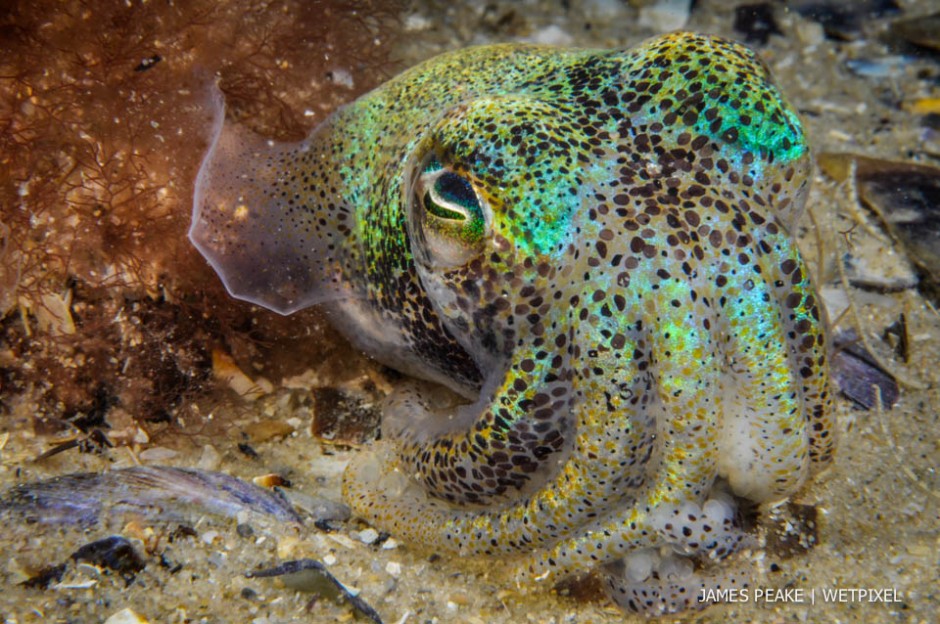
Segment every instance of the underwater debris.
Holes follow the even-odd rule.
[[[260,578],[279,577],[288,588],[305,593],[311,593],[316,595],[308,605],[308,609],[321,598],[335,601],[348,603],[357,613],[367,618],[376,624],[382,624],[382,620],[377,612],[359,596],[351,592],[338,580],[332,575],[322,563],[312,559],[301,559],[286,562],[271,568],[245,573],[246,578]]]
[[[845,66],[855,75],[866,78],[876,78],[876,79],[897,77],[903,75],[903,70],[914,60],[910,57],[901,55],[890,55],[877,58],[863,58],[849,59],[845,61]]]
[[[77,473],[17,486],[4,493],[0,500],[0,519],[31,524],[93,526],[105,512],[108,516],[133,515],[153,522],[186,522],[205,514],[236,517],[241,511],[262,519],[267,518],[277,522],[302,523],[301,517],[287,501],[276,493],[222,473],[165,467],[148,466],[114,470],[103,473]]]
[[[782,35],[774,15],[774,5],[768,2],[739,5],[735,9],[735,16],[733,26],[734,30],[744,35],[745,43],[755,43],[761,45],[765,45],[772,34]]]
[[[130,541],[121,536],[114,535],[85,544],[73,552],[69,557],[70,561],[89,564],[98,568],[110,570],[120,575],[128,586],[139,572],[144,569],[146,564],[144,560],[136,551]],[[63,577],[68,566],[68,562],[45,567],[21,584],[25,587],[41,589],[46,589],[54,583],[58,583]]]
[[[878,407],[879,397],[884,409],[891,409],[899,400],[899,388],[897,380],[874,359],[860,343],[857,335],[854,329],[849,329],[836,334],[833,339],[834,347],[832,358],[832,376],[843,394],[862,409],[871,410]]]
[[[129,585],[138,573],[145,568],[145,562],[127,539],[121,536],[116,535],[108,537],[83,545],[72,554],[70,558],[74,561],[87,563],[100,568],[111,570],[121,575]]]
[[[819,22],[823,27],[828,38],[839,40],[854,40],[861,36],[865,22],[872,19],[899,14],[901,9],[895,0],[858,0],[851,2],[845,2],[841,0],[793,0],[787,4],[789,9],[795,11],[804,17]]]
[[[282,439],[289,436],[294,433],[295,427],[289,423],[279,420],[270,418],[250,423],[243,428],[244,433],[248,438],[251,443],[257,444],[276,439]]]
[[[841,259],[849,284],[863,290],[883,293],[900,292],[918,287],[920,280],[914,266],[903,252],[896,252],[893,243],[885,237],[876,238],[868,236],[854,241],[841,255]]]
[[[381,418],[381,411],[375,398],[363,396],[342,388],[317,388],[312,390],[314,405],[314,417],[311,429],[313,437],[328,444],[356,446],[364,444],[375,439]]]
[[[254,379],[245,374],[230,355],[218,349],[214,349],[212,353],[212,369],[214,378],[231,388],[234,392],[247,401],[255,401],[273,392],[274,388],[273,384],[262,376]]]
[[[890,28],[890,33],[916,45],[940,51],[940,12],[928,15],[912,17],[895,21]]]
[[[910,258],[924,273],[927,294],[937,297],[940,286],[940,169],[925,165],[884,160],[845,153],[822,153],[817,160],[823,172],[837,181],[845,181],[853,172],[859,200],[876,214],[891,237],[900,243]]]
[[[766,548],[768,553],[781,559],[786,559],[803,554],[816,546],[819,542],[819,536],[818,511],[815,505],[800,504],[790,501],[770,508],[765,520],[765,524],[767,528],[766,539]]]
[[[135,67],[135,71],[140,72],[149,70],[153,68],[158,63],[163,60],[159,54],[155,54],[150,57],[143,59],[140,64]]]
[[[108,438],[106,433],[99,429],[94,429],[82,436],[73,436],[66,440],[54,442],[53,447],[36,457],[36,461],[40,461],[54,456],[73,448],[78,448],[80,452],[86,453],[90,452],[99,454],[104,453],[106,449],[115,447]]]
[[[67,564],[63,563],[44,567],[35,574],[20,584],[24,587],[38,589],[46,589],[54,583],[58,583],[63,577],[67,568]]]
[[[889,342],[894,345],[895,355],[906,363],[910,360],[910,339],[908,331],[907,319],[905,314],[901,312],[897,321],[886,327],[882,335],[882,339]]]

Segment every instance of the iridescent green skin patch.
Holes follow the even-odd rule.
[[[390,397],[383,423],[384,444],[348,467],[344,493],[358,515],[407,541],[438,550],[512,558],[520,575],[544,583],[627,557],[627,576],[610,575],[611,595],[627,608],[652,613],[685,609],[708,581],[648,575],[637,561],[670,545],[680,560],[721,561],[742,541],[729,497],[716,492],[715,483],[726,482],[736,496],[758,501],[786,498],[833,455],[825,323],[807,271],[788,232],[801,213],[811,164],[799,121],[753,52],[723,39],[675,32],[626,51],[568,50],[522,45],[489,46],[448,53],[412,69],[338,112],[302,143],[272,146],[228,125],[220,128],[199,177],[191,238],[218,270],[232,293],[284,313],[322,302],[349,337],[374,357],[419,378],[445,385],[472,403],[461,406],[428,386],[407,387]]]

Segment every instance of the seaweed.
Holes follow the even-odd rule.
[[[43,434],[71,429],[76,435],[107,431],[107,419],[121,409],[137,422],[174,423],[179,407],[211,390],[211,351],[219,345],[241,360],[275,352],[275,346],[306,332],[300,323],[283,323],[270,314],[230,299],[215,276],[186,240],[194,181],[205,147],[214,110],[211,92],[217,82],[236,113],[251,115],[255,129],[277,137],[302,135],[334,109],[372,87],[392,70],[389,49],[397,29],[399,3],[318,1],[256,2],[118,3],[88,0],[11,2],[0,17],[0,245],[0,380],[4,396],[0,417],[11,417],[17,402],[31,404],[32,427]],[[103,425],[84,430],[78,424],[98,409]],[[352,83],[328,79],[339,71],[355,76]],[[113,398],[102,411],[95,404],[100,392]],[[304,340],[308,357],[316,357],[314,341]],[[320,326],[318,315],[305,317]],[[326,353],[337,343],[326,340]]]

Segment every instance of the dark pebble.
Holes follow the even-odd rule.
[[[744,35],[745,42],[763,45],[767,43],[770,35],[775,34],[779,35],[783,34],[776,23],[773,5],[768,2],[741,5],[735,8],[735,17],[733,25],[734,30]]]
[[[863,27],[866,21],[883,17],[900,14],[900,8],[895,0],[794,0],[789,3],[790,9],[809,19],[819,22],[823,26],[826,36],[831,39],[847,41],[860,38],[863,33]]]

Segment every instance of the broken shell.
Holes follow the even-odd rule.
[[[280,522],[302,523],[301,518],[289,503],[276,493],[221,473],[174,468],[148,466],[109,471],[104,473],[78,473],[18,486],[7,491],[0,499],[0,517],[3,521],[65,525],[93,525],[102,514],[141,516],[151,521],[184,522],[208,514],[234,517],[242,512]]]
[[[273,473],[257,476],[252,478],[252,482],[260,487],[266,488],[283,487],[291,487],[291,482],[283,476]]]
[[[244,427],[244,431],[248,436],[252,443],[261,443],[269,440],[283,438],[287,437],[294,433],[295,428],[287,422],[271,419],[267,419],[248,424]]]
[[[895,35],[900,37],[913,44],[934,49],[940,51],[940,13],[935,13],[931,15],[913,17],[896,21],[891,25],[890,32]]]
[[[856,187],[860,201],[877,214],[892,237],[903,245],[910,258],[928,277],[932,289],[940,288],[940,169],[930,166],[890,161],[843,153],[823,153],[818,158],[819,166],[827,175],[840,182],[848,178],[854,166]]]
[[[883,369],[865,349],[853,329],[838,333],[834,338],[834,351],[832,357],[832,375],[843,394],[863,409],[870,410],[877,406],[879,398],[884,409],[891,409],[897,402],[900,394],[898,384],[892,375]]]
[[[247,400],[254,401],[274,391],[272,383],[264,378],[252,379],[240,369],[231,356],[216,348],[212,354],[212,368],[213,376],[218,380],[226,384],[235,392]]]
[[[105,620],[104,624],[148,624],[148,620],[134,611],[130,608],[126,608],[113,614]]]
[[[322,563],[312,559],[302,559],[284,563],[272,568],[246,573],[246,578],[280,577],[286,586],[297,591],[315,594],[319,597],[346,602],[359,614],[377,624],[381,624],[382,620],[376,611],[358,595],[348,589],[328,571]]]

